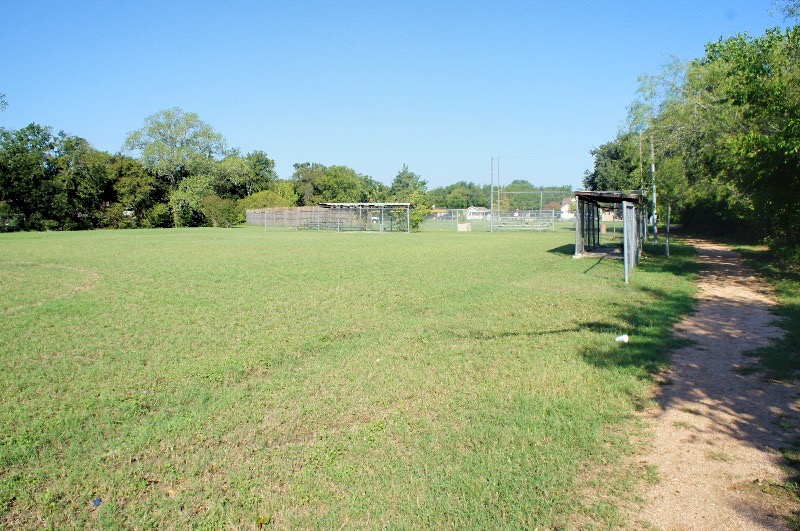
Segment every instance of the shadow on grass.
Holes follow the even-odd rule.
[[[595,366],[603,368],[623,367],[642,370],[638,376],[654,381],[654,375],[663,369],[668,362],[668,354],[671,350],[688,345],[690,341],[675,336],[671,330],[679,318],[692,312],[696,301],[687,293],[676,294],[660,289],[635,286],[632,288],[652,296],[654,301],[643,307],[623,309],[615,320],[625,323],[625,329],[630,337],[630,343],[621,345],[614,343],[586,350],[581,354],[585,360]],[[613,327],[608,323],[608,330],[619,330],[619,325]]]
[[[575,244],[567,244],[561,246],[550,249],[547,252],[555,254],[567,255],[570,256],[574,255],[575,249]]]
[[[762,363],[771,373],[773,377],[782,380],[796,380],[800,369],[800,272],[796,268],[796,264],[784,262],[777,256],[765,250],[737,247],[736,249],[760,275],[773,285],[779,298],[779,306],[774,312],[780,319],[779,324],[786,332],[784,337],[767,346],[755,350],[751,353],[760,359]]]
[[[609,322],[597,321],[582,323],[572,327],[565,327],[542,330],[533,330],[511,331],[490,332],[483,330],[469,332],[469,337],[476,340],[487,341],[512,337],[536,337],[550,335],[559,335],[569,333],[585,331],[590,331],[600,333],[619,333],[619,327]]]

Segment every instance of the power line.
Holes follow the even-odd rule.
[[[503,155],[503,158],[542,158],[546,157],[566,155],[571,154],[589,152],[584,150],[575,150],[573,151],[562,152],[556,153],[545,154],[531,155]]]

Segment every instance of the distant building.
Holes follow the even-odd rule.
[[[466,218],[469,221],[479,221],[484,220],[490,215],[490,210],[486,208],[482,207],[470,207],[467,209]]]
[[[570,221],[575,219],[575,215],[574,213],[576,202],[576,197],[563,197],[561,203],[560,209],[561,215],[561,221]]]

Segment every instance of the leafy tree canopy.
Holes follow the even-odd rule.
[[[395,177],[390,188],[390,195],[394,201],[408,201],[411,196],[414,192],[420,192],[424,194],[426,190],[427,182],[423,180],[420,176],[409,170],[407,165],[403,164],[402,168]]]
[[[129,133],[122,149],[129,152],[136,151],[140,152],[143,164],[158,177],[165,180],[174,188],[185,176],[209,171],[214,159],[223,156],[226,151],[226,143],[224,137],[201,119],[197,114],[185,112],[176,107],[157,112],[147,117],[142,128]]]

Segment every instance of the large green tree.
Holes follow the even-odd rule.
[[[99,226],[106,205],[114,201],[113,177],[108,171],[109,155],[93,148],[86,139],[61,133],[53,134],[51,128],[33,124],[15,131],[0,129],[0,214],[3,230],[87,229]]]
[[[291,207],[297,205],[299,198],[291,181],[279,180],[275,180],[270,183],[268,189],[257,192],[242,199],[239,203],[242,210],[255,209],[273,207]]]
[[[420,192],[424,194],[427,186],[427,182],[414,172],[410,171],[407,165],[404,163],[401,169],[394,178],[390,187],[390,194],[393,199],[399,201],[407,201],[410,196],[416,192]]]
[[[263,190],[267,190],[270,184],[278,180],[278,176],[275,169],[275,161],[269,158],[266,152],[259,150],[254,150],[246,155],[245,158],[250,165],[252,178],[247,184],[246,196]]]
[[[119,154],[112,157],[108,165],[108,170],[116,195],[116,202],[109,207],[103,224],[110,227],[161,227],[171,225],[171,218],[163,213],[167,207],[164,203],[168,189],[135,158]]]
[[[58,227],[58,215],[52,207],[57,185],[55,181],[58,171],[56,148],[58,140],[53,134],[51,128],[32,123],[24,128],[17,130],[0,129],[0,210],[2,230],[34,230],[53,229]]]
[[[473,206],[490,207],[490,191],[488,185],[480,186],[472,182],[461,181],[447,186],[432,189],[427,194],[430,203],[438,208],[459,209],[467,208]]]
[[[320,198],[318,183],[324,176],[327,170],[325,165],[318,163],[295,163],[292,178],[298,198],[298,206],[312,205],[317,204]]]
[[[763,36],[739,35],[708,44],[704,55],[686,64],[673,61],[659,75],[640,77],[639,97],[630,108],[630,130],[595,151],[595,170],[587,176],[586,185],[595,188],[615,188],[626,181],[634,182],[636,151],[626,139],[638,134],[654,146],[659,207],[669,204],[676,206],[679,218],[687,225],[719,231],[746,230],[750,235],[759,233],[780,246],[797,244],[800,219],[800,118],[800,27],[767,30]],[[797,7],[797,2],[786,2],[787,16]],[[649,184],[649,172],[645,172],[645,184]]]
[[[298,163],[294,165],[295,170],[292,179],[300,206],[309,205],[314,205],[324,202],[372,202],[385,200],[388,194],[386,186],[365,175],[361,175],[351,168],[339,165],[329,166],[318,163]]]
[[[410,218],[411,230],[417,232],[425,218],[430,212],[430,204],[426,192],[427,182],[417,174],[409,170],[408,165],[404,164],[401,169],[394,178],[390,188],[390,196],[393,201],[411,203],[411,207]]]
[[[587,190],[612,191],[618,191],[639,189],[643,187],[643,152],[641,144],[642,139],[640,135],[635,133],[624,133],[619,135],[613,140],[605,143],[590,151],[594,158],[594,167],[591,172],[587,171],[582,182]]]
[[[210,172],[214,160],[225,155],[226,143],[225,138],[196,114],[173,107],[153,114],[147,117],[142,128],[129,133],[123,146],[123,150],[129,152],[138,152],[145,167],[174,188],[185,176]]]
[[[80,229],[89,229],[98,226],[103,214],[103,205],[111,203],[115,197],[113,186],[113,176],[109,174],[108,167],[111,157],[108,153],[96,150],[85,139],[74,136],[58,136],[56,147],[56,161],[57,171],[54,181],[55,191],[51,208],[59,222],[59,228],[71,230]]]

